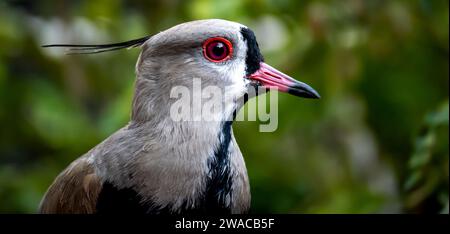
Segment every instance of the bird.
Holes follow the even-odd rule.
[[[214,85],[240,98],[248,97],[248,89],[258,87],[270,90],[274,89],[300,97],[316,99],[320,98],[319,93],[305,83],[298,81],[265,63],[254,32],[248,27],[236,22],[220,19],[205,19],[181,23],[154,35],[119,43],[92,45],[66,44],[50,44],[43,47],[66,47],[69,54],[92,54],[127,48],[140,48],[140,52],[135,68],[136,75],[130,120],[127,124],[83,155],[72,162],[57,176],[47,190],[39,205],[38,212],[56,214],[66,213],[87,214],[115,213],[144,214],[240,214],[249,212],[251,200],[249,180],[244,158],[235,139],[232,128],[232,116],[244,105],[229,99],[222,100],[229,107],[218,113],[218,121],[174,121],[170,116],[170,106],[175,102],[168,95],[174,86],[183,86],[192,89],[192,81],[194,77],[200,79],[203,85]]]

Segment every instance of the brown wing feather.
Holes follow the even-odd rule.
[[[93,167],[87,162],[85,158],[81,158],[76,160],[57,177],[46,193],[40,205],[39,212],[52,214],[63,213],[69,213],[82,214],[95,213],[97,199],[102,187],[101,181],[95,173]]]

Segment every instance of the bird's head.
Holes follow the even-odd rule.
[[[225,102],[232,102],[240,99],[246,95],[250,98],[249,90],[257,88],[276,89],[281,92],[286,92],[303,98],[319,98],[319,94],[312,88],[306,84],[296,80],[265,63],[253,31],[244,25],[230,21],[214,19],[189,22],[177,25],[155,35],[126,42],[104,45],[55,45],[59,46],[71,46],[75,52],[94,53],[130,47],[141,46],[142,50],[136,65],[137,80],[133,108],[132,119],[148,119],[155,110],[161,111],[160,105],[169,105],[175,101],[169,99],[174,87],[186,87],[194,97],[199,94],[195,89],[193,80],[198,79],[202,90],[208,87],[215,87],[231,99],[221,99]],[[235,105],[234,112],[243,105]]]
[[[158,88],[159,96],[169,95],[173,87],[178,86],[188,87],[192,92],[193,88],[193,79],[199,79],[202,89],[209,86],[217,87],[235,100],[245,96],[250,88],[260,87],[274,89],[301,97],[310,98],[319,98],[319,94],[308,85],[292,78],[265,63],[253,31],[244,25],[224,20],[213,19],[194,21],[180,24],[157,34],[148,39],[142,46],[142,52],[136,66],[138,78],[150,80],[153,86]]]

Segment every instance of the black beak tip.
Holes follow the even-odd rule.
[[[316,99],[320,99],[321,97],[317,91],[310,87],[308,89],[304,90],[303,90],[306,94],[308,97],[306,98]]]
[[[309,98],[316,99],[320,99],[321,97],[319,93],[314,90],[314,91],[315,92],[311,93],[311,97]]]
[[[288,89],[288,93],[292,94],[293,95],[305,98],[316,99],[320,99],[321,97],[318,92],[311,88],[306,89],[303,87],[300,88],[294,87]]]

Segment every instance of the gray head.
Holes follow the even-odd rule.
[[[229,107],[224,115],[229,115],[241,107],[243,102],[235,102],[248,94],[248,89],[253,87],[275,88],[282,92],[287,92],[297,96],[309,98],[319,98],[318,93],[309,86],[286,75],[266,64],[260,52],[254,33],[247,27],[241,24],[229,21],[217,19],[191,21],[178,25],[152,36],[121,43],[102,45],[49,45],[53,46],[66,46],[75,47],[76,52],[101,52],[129,47],[141,46],[142,50],[136,65],[137,80],[133,106],[132,121],[144,121],[155,117],[155,109],[160,114],[167,116],[170,106],[176,99],[170,98],[170,94],[174,87],[179,86],[186,87],[196,95],[193,85],[193,79],[195,78],[201,81],[201,87],[214,86],[233,98],[222,100],[224,105]]]
[[[142,52],[136,66],[136,70],[138,79],[135,100],[135,110],[133,117],[138,118],[142,113],[142,105],[149,106],[148,99],[151,95],[151,103],[158,103],[171,104],[175,100],[170,100],[169,95],[173,87],[178,86],[193,88],[193,78],[200,79],[202,88],[209,86],[217,87],[232,98],[223,100],[225,118],[241,107],[243,102],[238,101],[248,93],[249,88],[260,86],[273,88],[299,96],[311,98],[318,98],[318,93],[305,84],[294,80],[264,63],[264,59],[260,52],[254,33],[247,27],[241,24],[224,20],[212,19],[188,22],[173,27],[155,35],[142,44]],[[146,95],[140,93],[141,89]]]

